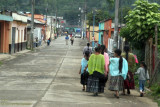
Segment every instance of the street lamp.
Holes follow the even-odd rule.
[[[86,2],[85,4],[85,9],[84,9],[80,7],[79,6],[79,10],[80,10],[83,15],[84,13],[84,20],[82,15],[81,19],[82,18],[83,19],[82,22],[82,35],[84,40],[84,35],[86,38],[86,19],[87,21],[86,15],[87,11],[86,10]]]
[[[82,33],[81,34],[84,39],[83,34],[84,36],[84,27],[83,29],[84,25],[83,15],[82,15],[81,16],[81,25]],[[79,6],[79,10],[81,13],[82,14],[84,13],[84,10],[80,7]]]

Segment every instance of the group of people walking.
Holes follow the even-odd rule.
[[[74,41],[74,37],[71,33],[70,35],[70,39],[71,37],[70,42],[71,40],[71,45],[73,45]],[[66,44],[67,46],[68,44],[69,38],[68,34],[65,38]]]
[[[138,62],[137,58],[133,54],[129,52],[129,46],[125,46],[124,49],[125,52],[123,54],[120,49],[115,50],[114,53],[114,57],[112,58],[107,54],[107,50],[105,46],[104,45],[98,46],[95,48],[95,52],[93,53],[91,46],[90,48],[90,43],[87,43],[87,46],[83,48],[85,49],[83,51],[84,57],[81,61],[81,67],[79,73],[80,75],[81,73],[81,83],[83,86],[82,90],[87,92],[91,92],[95,94],[93,95],[96,96],[100,93],[102,93],[104,92],[104,88],[109,77],[109,85],[108,89],[111,91],[115,91],[114,97],[119,98],[119,91],[123,91],[122,95],[125,95],[125,89],[127,89],[127,94],[131,94],[130,91],[130,89],[134,89],[135,88],[134,79],[134,75],[139,75],[139,76],[140,96],[143,97],[144,93],[144,88],[146,80],[149,80],[149,77],[146,64],[144,62],[140,62],[142,63],[136,73],[136,63]]]

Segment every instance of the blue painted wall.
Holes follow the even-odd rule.
[[[100,30],[104,30],[104,22],[100,22],[99,25],[99,39],[98,44],[102,45],[101,41],[102,41],[101,35],[103,35],[103,31]]]

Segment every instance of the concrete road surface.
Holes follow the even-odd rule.
[[[78,74],[80,67],[80,63],[83,56],[81,51],[86,44],[86,40],[81,40],[83,39],[76,38],[73,46],[69,45],[66,47],[64,37],[59,37],[58,39],[53,41],[50,46],[39,49],[33,52],[29,52],[18,56],[16,58],[9,61],[5,61],[3,65],[0,68],[0,107],[157,107],[156,103],[146,97],[142,98],[139,97],[139,93],[136,91],[131,91],[131,96],[121,96],[119,100],[113,97],[113,92],[108,91],[107,86],[104,94],[100,94],[98,97],[94,97],[92,93],[81,92],[82,88],[80,81],[80,75]]]

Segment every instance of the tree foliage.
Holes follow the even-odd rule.
[[[159,12],[160,5],[159,5],[156,3],[150,3],[146,1],[142,0],[137,0],[133,6],[135,6],[135,8],[133,10],[129,11],[128,15],[125,17],[127,21],[126,28],[123,28],[120,35],[126,38],[132,43],[137,46],[141,46],[145,43],[147,39],[154,36],[154,32],[155,26],[157,23],[159,26],[160,22],[160,10]]]
[[[93,14],[93,12],[88,13],[87,17],[88,19],[88,24],[91,26],[93,26],[93,15],[96,15],[95,16],[95,25],[98,26],[100,21],[104,21],[102,20],[109,18],[109,15],[107,11],[98,10]]]
[[[35,0],[35,13],[38,14],[42,14],[47,15],[45,14],[51,15],[55,15],[56,11],[56,7],[57,9],[57,15],[60,16],[64,16],[65,19],[71,23],[68,24],[75,24],[79,18],[78,15],[79,14],[81,14],[80,10],[79,12],[79,7],[83,8],[84,10],[85,6],[85,0]],[[0,9],[3,10],[20,11],[30,12],[31,10],[31,0],[0,0]],[[87,6],[86,10],[88,14],[89,13],[95,8],[98,10],[107,11],[109,15],[113,17],[114,15],[114,1],[116,0],[86,0],[87,2]],[[128,6],[130,8],[132,3],[136,1],[134,0],[120,0],[120,5],[124,8],[125,6],[127,10]],[[148,0],[151,2],[156,1],[159,3],[160,3],[160,0]],[[46,12],[46,8],[48,8],[48,12]],[[77,13],[77,16],[76,14],[74,14],[72,13]],[[73,19],[74,17],[74,23],[73,23]],[[73,17],[71,16],[75,16]],[[125,13],[124,14],[125,16]]]

